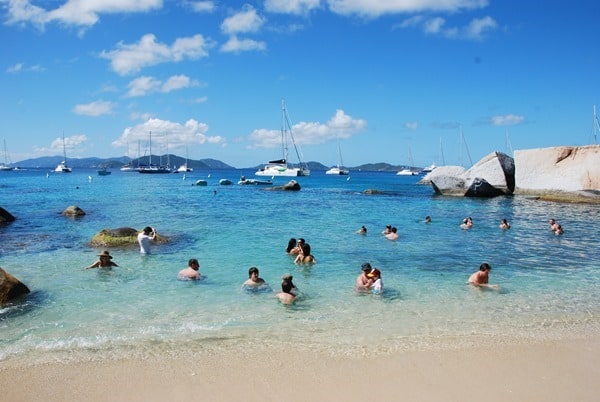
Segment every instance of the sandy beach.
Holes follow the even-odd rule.
[[[1,400],[10,401],[186,401],[196,400],[219,401],[309,400],[326,401],[356,401],[373,399],[389,401],[459,401],[474,400],[497,401],[596,401],[600,392],[600,368],[597,363],[600,353],[600,337],[575,340],[548,341],[543,343],[502,345],[493,347],[434,351],[408,351],[374,357],[327,357],[307,352],[281,351],[235,354],[227,350],[180,358],[155,356],[147,360],[126,360],[79,363],[69,365],[54,363],[30,366],[14,362],[3,362],[0,366]]]

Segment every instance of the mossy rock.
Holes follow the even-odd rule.
[[[123,228],[111,229],[103,229],[92,238],[88,245],[92,247],[104,248],[119,247],[126,248],[138,246],[137,236],[142,231],[127,227],[121,227]],[[169,239],[157,233],[155,243],[168,243]]]

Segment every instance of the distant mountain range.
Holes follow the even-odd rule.
[[[101,167],[106,167],[110,169],[118,169],[130,162],[135,168],[138,164],[147,164],[148,157],[132,159],[124,157],[100,158],[93,157],[89,158],[69,158],[67,162],[70,168],[89,168],[93,169]],[[22,168],[30,168],[53,169],[64,159],[60,156],[50,156],[23,160],[12,165]],[[199,160],[187,159],[187,166],[194,169],[203,170],[236,169],[236,167],[231,166],[221,161],[213,159],[201,159]],[[396,171],[412,167],[400,165],[393,165],[386,163],[372,163],[353,167],[346,167],[351,170],[368,171]],[[176,155],[170,154],[168,155],[152,155],[152,159],[153,163],[167,164],[167,160],[171,167],[177,168],[185,163],[186,159]],[[330,169],[329,167],[318,162],[307,162],[309,169],[317,171]],[[251,166],[247,169],[258,169],[264,165]]]

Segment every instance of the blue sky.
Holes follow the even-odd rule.
[[[473,163],[493,151],[592,143],[593,104],[600,103],[600,52],[598,22],[600,6],[596,1],[402,0],[313,0],[219,1],[170,0],[0,0],[0,107],[3,124],[2,135],[13,163],[30,157],[61,155],[63,132],[69,157],[139,155],[145,152],[151,130],[153,154],[172,153],[196,159],[214,158],[239,168],[253,166],[281,157],[281,100],[285,100],[296,138],[305,160],[335,165],[339,138],[345,166],[376,162],[407,165],[412,157],[417,167],[437,163],[469,165],[465,148],[460,146],[460,126]]]

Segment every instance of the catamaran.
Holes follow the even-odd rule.
[[[310,171],[307,165],[302,160],[300,151],[294,139],[290,121],[285,105],[285,101],[282,101],[282,119],[281,138],[282,142],[283,158],[281,159],[270,161],[262,168],[255,172],[255,175],[260,176],[288,176],[310,176]],[[288,136],[292,142],[298,161],[298,167],[292,167],[288,165]]]
[[[64,131],[62,136],[63,148],[63,155],[64,159],[57,166],[54,170],[54,172],[61,173],[68,173],[72,172],[72,169],[67,165],[66,148],[65,144]]]

